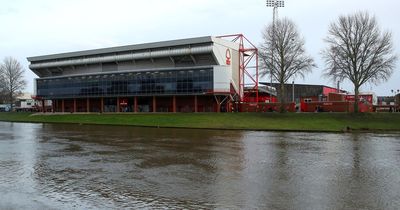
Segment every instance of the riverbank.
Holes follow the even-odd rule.
[[[62,114],[0,113],[0,121],[21,122],[48,123],[64,123],[87,124],[114,125],[146,126],[151,127],[190,128],[221,129],[258,130],[293,131],[309,131],[332,132],[355,131],[400,131],[400,114],[394,113],[363,113],[359,114],[337,113],[287,113],[283,114],[277,113],[166,113],[128,114],[124,113],[118,114],[100,114],[96,113],[88,114]]]

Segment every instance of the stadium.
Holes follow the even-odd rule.
[[[31,57],[27,58],[30,63],[29,67],[39,78],[35,79],[35,91],[34,98],[43,102],[51,100],[51,109],[56,112],[215,112],[235,110],[235,104],[248,100],[258,101],[258,50],[242,34],[219,37],[210,36],[159,42],[115,47],[57,54]]]

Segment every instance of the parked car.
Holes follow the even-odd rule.
[[[0,104],[0,112],[7,112],[11,111],[11,106],[8,104]]]

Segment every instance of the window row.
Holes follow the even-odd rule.
[[[207,69],[205,70],[179,71],[162,72],[165,75],[170,75],[166,77],[162,77],[160,73],[156,74],[154,73],[146,74],[146,77],[142,77],[136,73],[127,73],[123,75],[119,74],[116,76],[109,75],[87,76],[71,77],[52,79],[37,79],[37,95],[44,97],[65,97],[88,96],[133,95],[176,94],[184,94],[208,92],[213,89],[213,74],[212,69]]]

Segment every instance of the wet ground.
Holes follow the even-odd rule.
[[[0,209],[111,209],[166,208],[207,209],[211,208],[226,209],[398,209],[400,205],[400,134],[348,134],[257,132],[179,129],[136,128],[134,127],[14,123],[0,122]]]

